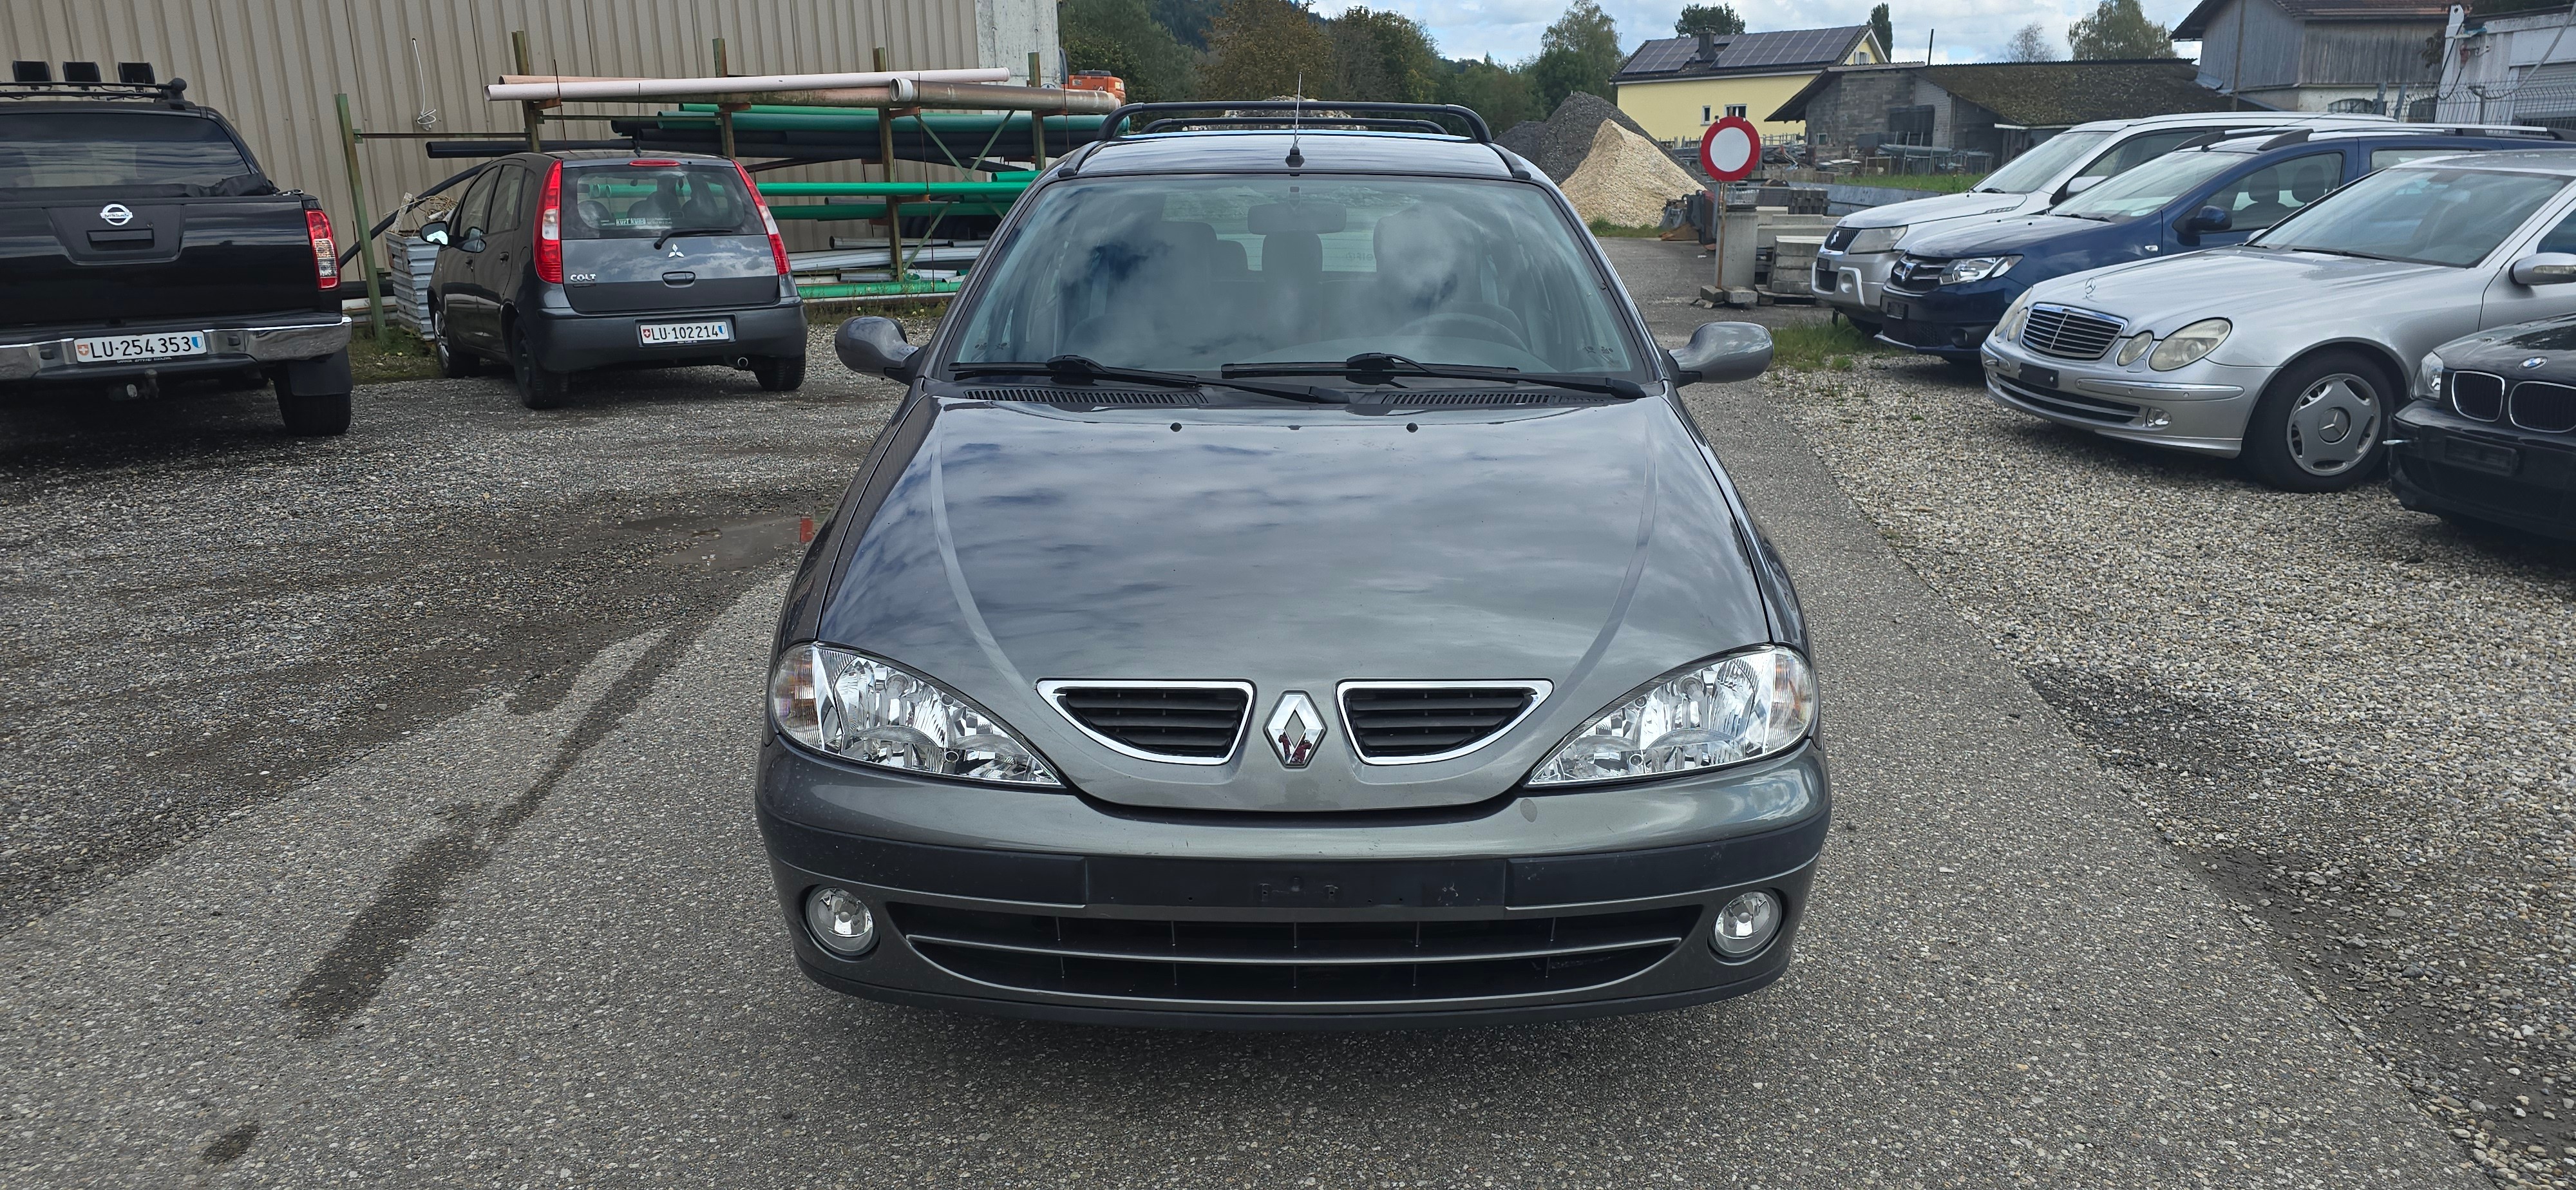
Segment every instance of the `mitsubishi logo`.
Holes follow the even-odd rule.
[[[671,245],[667,254],[668,258],[681,258],[684,254],[677,244]]]
[[[99,217],[111,226],[122,227],[134,218],[133,212],[121,203],[109,203],[99,211]]]
[[[1312,700],[1305,693],[1292,691],[1282,696],[1266,725],[1265,732],[1270,745],[1285,767],[1300,770],[1308,765],[1327,732],[1325,720]]]

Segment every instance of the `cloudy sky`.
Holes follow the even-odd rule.
[[[2063,54],[2065,28],[2093,6],[2063,0],[1889,0],[1898,59],[1921,59],[1927,35],[1937,29],[1933,58],[1947,62],[1999,59],[2014,30],[2035,20],[2046,26]],[[1427,25],[1445,56],[1518,60],[1535,54],[1542,31],[1565,10],[1567,0],[1378,0],[1370,6],[1397,10]],[[1863,23],[1876,0],[1733,0],[1751,30],[1760,31]],[[1632,50],[1647,37],[1669,37],[1682,0],[1667,3],[1603,0],[1603,7],[1617,20],[1623,49]],[[2141,0],[2149,18],[2169,26],[2191,10],[2191,0]],[[1319,0],[1315,9],[1329,15],[1349,6],[1348,0]],[[2188,56],[2195,47],[2187,43],[2177,49]]]

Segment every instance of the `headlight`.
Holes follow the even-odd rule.
[[[1531,787],[1558,786],[1707,770],[1785,751],[1806,737],[1814,721],[1815,701],[1812,675],[1803,657],[1785,647],[1767,646],[1676,670],[1600,714],[1556,749],[1528,780]]]
[[[779,661],[770,683],[771,713],[777,728],[800,743],[836,757],[899,770],[1024,786],[1061,787],[1044,760],[981,707],[921,676],[879,660],[835,648],[808,644],[790,647]]]
[[[2184,327],[2165,339],[2155,347],[2149,358],[2150,367],[2158,371],[2171,371],[2201,360],[2223,343],[2232,328],[2229,320],[2213,318],[2199,321]]]
[[[2020,258],[2016,256],[1964,258],[1951,261],[1944,268],[1940,276],[1939,284],[1959,284],[1979,281],[2006,274]]]
[[[2007,341],[2014,341],[2018,339],[2035,300],[2031,290],[2025,290],[2008,308],[1993,334]]]
[[[2122,343],[2115,360],[2118,366],[2126,367],[2132,364],[2152,347],[2154,340],[2153,333],[2146,331],[2142,331]]]
[[[2428,353],[2419,361],[2418,380],[2416,394],[2418,398],[2438,402],[2443,399],[2442,384],[2442,374],[2445,367],[2444,362],[2436,353]]]
[[[1857,254],[1888,252],[1895,248],[1908,228],[1901,226],[1858,229],[1854,238],[1846,248],[1846,252]]]

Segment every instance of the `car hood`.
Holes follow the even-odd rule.
[[[2016,194],[1966,193],[1924,198],[1867,208],[1842,217],[1837,225],[1858,228],[1897,226],[1912,226],[1979,217],[2002,217],[2022,209],[2029,196]]]
[[[1506,793],[1565,736],[1637,686],[1689,662],[1771,639],[1770,622],[1710,458],[1670,403],[1658,399],[1553,409],[1442,409],[1373,414],[1345,408],[1077,409],[1027,403],[932,398],[936,417],[875,508],[822,608],[818,638],[879,655],[946,684],[1002,717],[1085,795],[1134,806],[1211,810],[1361,810],[1464,805]],[[1124,757],[1083,734],[1036,693],[1050,679],[1214,679],[1252,682],[1251,736],[1229,764],[1196,767]],[[1519,726],[1464,758],[1401,767],[1359,764],[1334,699],[1340,681],[1544,680],[1552,691]],[[1258,731],[1285,692],[1304,691],[1326,712],[1329,736],[1307,769],[1285,768]]]
[[[2063,303],[2100,311],[2164,335],[2202,317],[2227,317],[2244,325],[2304,325],[2360,302],[2392,300],[2422,276],[2456,271],[2435,266],[2298,251],[2228,247],[2092,270],[2040,283],[2031,290],[2035,301]],[[2229,342],[2254,338],[2239,331]]]
[[[2576,316],[2564,316],[2493,328],[2444,343],[2435,348],[2447,368],[2498,372],[2514,379],[2541,378],[2564,383],[2576,370]],[[2542,364],[2525,368],[2524,362],[2538,357]]]
[[[1903,250],[1918,257],[1944,259],[2029,253],[2037,249],[2055,246],[2070,239],[2116,230],[2116,225],[2052,214],[1936,230],[1928,235],[1907,237]]]

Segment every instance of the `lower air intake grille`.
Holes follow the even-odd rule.
[[[2062,358],[2087,360],[2100,358],[2118,336],[2122,323],[2093,313],[2043,305],[2031,308],[2021,335],[2021,343],[2035,351]]]
[[[1699,907],[1579,916],[1408,922],[1185,921],[1020,915],[897,903],[887,907],[893,925],[925,959],[963,978],[1028,991],[1138,999],[1263,1003],[1360,1003],[1492,998],[1579,990],[1608,984],[1646,970],[1698,931]]]
[[[2453,372],[2450,376],[2450,387],[2454,408],[2461,416],[2480,421],[2495,422],[2502,417],[2507,385],[2501,376],[2478,372]]]
[[[2532,381],[2515,385],[2511,398],[2510,417],[2512,424],[2523,429],[2547,433],[2565,433],[2576,428],[2576,388],[2554,383]]]
[[[1120,752],[1142,758],[1204,764],[1218,764],[1231,757],[1241,736],[1253,690],[1246,683],[1076,682],[1042,682],[1040,692],[1085,733]]]
[[[1480,746],[1518,721],[1544,696],[1546,687],[1534,684],[1414,685],[1347,683],[1340,690],[1343,718],[1363,759],[1378,763],[1417,763],[1456,756]]]

